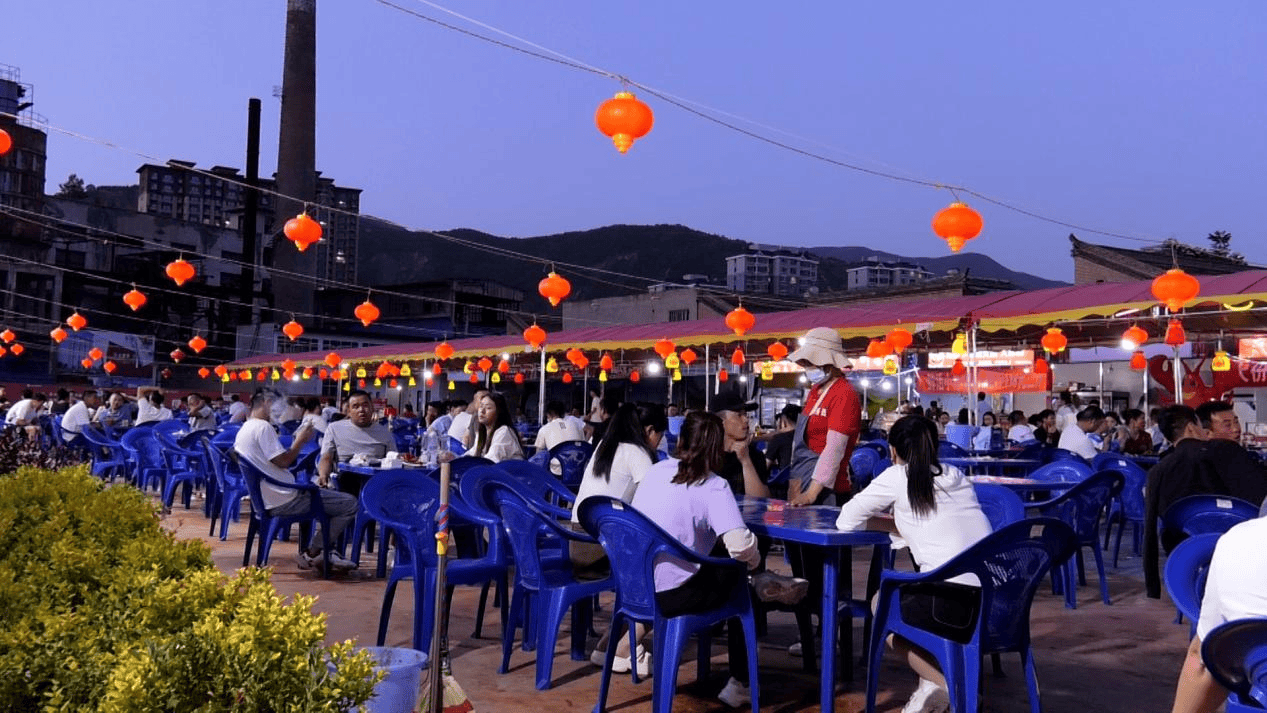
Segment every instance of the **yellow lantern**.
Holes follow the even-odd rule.
[[[344,382],[343,389],[344,392],[350,392],[351,388],[351,381],[350,380]]]
[[[675,353],[670,353],[665,359],[665,365],[667,369],[676,369],[680,368],[680,357]]]
[[[411,368],[408,363],[403,363],[400,369],[400,376],[404,377],[408,377],[412,376],[412,372]]]
[[[682,377],[681,373],[679,369],[673,369],[672,380],[675,381],[681,381]]]
[[[547,362],[546,367],[546,371],[549,373],[557,373],[559,369],[558,363],[554,357],[550,357]]]
[[[416,382],[415,378],[411,376],[408,382],[408,386],[412,387],[416,386]]]
[[[358,379],[367,377],[367,372],[364,366],[361,366],[356,369],[355,375]]]
[[[766,362],[761,369],[761,379],[764,381],[771,381],[774,376],[773,368],[771,362]]]
[[[381,378],[376,377],[373,383],[374,387],[380,387],[382,386],[382,382]]]
[[[463,373],[469,375],[473,373],[473,366],[472,361],[468,360],[464,364],[463,369]]]
[[[951,347],[951,351],[956,354],[967,354],[967,347],[966,334],[961,333],[956,336]]]
[[[448,387],[447,387],[449,391],[453,391],[456,389],[455,382],[451,381],[448,382]]]
[[[896,359],[890,357],[884,360],[882,371],[884,375],[895,375],[898,371],[898,364]]]
[[[499,372],[493,371],[490,378],[491,383],[497,384],[501,382],[501,376]]]
[[[1231,362],[1228,352],[1221,350],[1217,350],[1213,358],[1211,367],[1214,372],[1226,372],[1231,370]]]
[[[600,382],[605,383],[608,381],[608,371],[604,370],[600,372],[598,379]]]
[[[228,383],[230,380],[228,373],[227,372],[220,377],[222,383]]]

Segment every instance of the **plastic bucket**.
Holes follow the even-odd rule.
[[[423,652],[410,648],[390,647],[364,647],[374,657],[376,668],[385,672],[385,677],[375,686],[374,694],[365,705],[365,710],[371,713],[410,713],[414,710],[418,700],[422,683],[422,671],[427,662],[427,655]]]

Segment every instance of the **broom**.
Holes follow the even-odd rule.
[[[475,709],[452,674],[447,641],[447,610],[446,559],[448,543],[448,515],[451,468],[447,461],[440,465],[440,501],[436,516],[437,520],[436,538],[437,568],[433,630],[429,655],[430,677],[420,696],[415,710],[424,713],[466,713]]]

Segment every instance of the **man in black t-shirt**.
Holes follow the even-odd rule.
[[[764,456],[752,443],[749,414],[757,408],[756,403],[746,402],[736,392],[724,392],[716,396],[710,404],[710,411],[722,419],[725,432],[725,455],[719,475],[726,480],[737,495],[750,495],[769,498],[770,492],[767,483],[769,472]]]
[[[777,432],[769,438],[765,454],[768,467],[772,470],[789,467],[792,454],[795,428],[801,412],[801,406],[794,404],[787,404],[780,413],[776,421]]]

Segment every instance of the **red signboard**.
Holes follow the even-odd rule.
[[[923,393],[945,394],[966,392],[970,388],[990,394],[998,394],[1024,392],[1046,392],[1050,390],[1050,373],[1031,373],[1024,369],[988,369],[982,368],[978,371],[977,384],[970,386],[968,375],[955,376],[950,371],[940,370],[920,370],[917,389]]]

